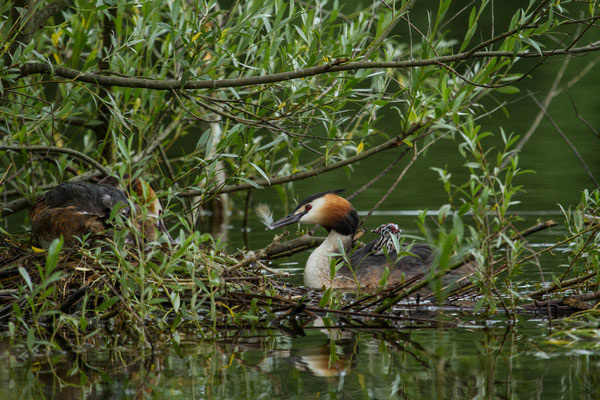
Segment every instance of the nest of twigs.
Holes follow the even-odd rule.
[[[38,251],[26,237],[5,237],[0,240],[0,325],[18,317],[22,321],[42,321],[51,326],[63,315],[95,321],[95,327],[117,320],[147,331],[152,330],[158,336],[179,327],[187,326],[214,331],[225,329],[264,326],[294,332],[318,316],[329,315],[350,327],[367,326],[405,327],[440,324],[440,317],[430,315],[431,305],[436,305],[435,312],[465,312],[472,315],[479,293],[468,279],[444,297],[444,304],[438,304],[436,296],[414,295],[427,278],[419,275],[400,285],[389,286],[376,293],[364,295],[311,290],[292,286],[283,281],[261,261],[293,253],[318,244],[322,238],[302,237],[281,243],[278,237],[270,246],[255,253],[245,253],[235,257],[208,251],[182,252],[181,259],[171,260],[172,251],[166,248],[155,249],[151,257],[145,258],[141,252],[98,248],[73,250],[63,249],[58,255],[53,280],[48,271],[48,252]],[[557,309],[563,315],[593,306],[585,302],[600,298],[600,292],[586,293],[582,298],[572,294],[561,299],[526,304],[519,310],[554,315]],[[407,301],[406,293],[414,294]]]

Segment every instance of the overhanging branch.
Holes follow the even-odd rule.
[[[255,188],[258,186],[272,186],[294,181],[305,179],[346,166],[370,157],[379,152],[393,148],[401,145],[402,140],[430,123],[423,123],[421,124],[415,124],[399,135],[387,141],[368,150],[351,157],[346,158],[338,162],[323,166],[323,167],[286,176],[272,178],[268,181],[263,179],[250,183],[246,183],[235,185],[228,185],[205,192],[203,191],[192,191],[180,194],[187,196],[213,195],[219,193],[228,193]]]
[[[110,176],[110,171],[108,170],[95,160],[85,154],[69,148],[46,146],[33,146],[11,145],[0,145],[0,151],[9,151],[20,152],[24,151],[28,152],[47,153],[64,153],[80,159],[92,166],[105,176]]]
[[[124,87],[143,88],[155,90],[200,89],[211,89],[275,83],[295,79],[329,73],[365,69],[383,69],[387,68],[400,69],[436,65],[443,63],[462,61],[471,58],[506,57],[536,58],[562,55],[587,53],[600,50],[600,42],[595,42],[586,46],[567,49],[559,49],[539,52],[531,51],[514,52],[508,51],[479,51],[474,53],[466,52],[421,60],[336,62],[329,64],[292,71],[267,75],[228,79],[206,80],[194,81],[174,79],[156,80],[145,78],[100,75],[44,63],[29,63],[21,65],[19,69],[22,76],[37,74],[53,74],[62,78],[100,85]]]

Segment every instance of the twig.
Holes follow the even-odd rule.
[[[391,171],[392,167],[398,163],[408,152],[409,148],[408,147],[395,159],[382,171],[376,176],[369,181],[360,188],[347,197],[348,202],[349,201],[356,196],[361,193],[388,173]]]
[[[547,110],[536,98],[532,92],[528,90],[529,95],[531,96],[534,101],[543,112],[555,129],[571,150],[584,169],[586,173],[597,189],[600,185],[594,176],[592,172],[576,148],[560,128],[554,120],[547,111]]]
[[[564,59],[548,92],[542,103],[546,109],[549,106],[554,97],[558,94],[557,89],[558,85],[562,78],[565,72],[571,58],[570,55]],[[543,111],[541,110],[536,116],[528,130],[518,143],[515,148],[519,152],[530,139],[540,124],[544,115]],[[515,155],[510,155],[501,163],[500,169],[504,169]]]
[[[20,211],[30,206],[31,202],[26,198],[19,198],[21,199],[14,200],[10,202],[5,203],[2,208],[0,216],[4,217]]]
[[[276,276],[281,276],[286,277],[290,276],[290,273],[286,271],[281,271],[273,269],[264,265],[261,261],[257,260],[256,263],[260,268]]]
[[[289,256],[294,254],[320,245],[325,239],[324,237],[317,237],[309,235],[302,235],[304,236],[275,245],[266,252],[264,259],[274,259]]]
[[[599,139],[600,139],[600,133],[594,128],[592,124],[591,124],[581,116],[573,99],[569,93],[567,93],[577,118]]]
[[[593,240],[600,229],[600,227],[599,227],[591,233],[584,244],[574,257],[566,271],[562,274],[559,280],[560,284],[571,270],[576,261],[580,258],[581,254],[586,250],[589,243]]]
[[[372,214],[387,198],[392,193],[403,178],[406,173],[412,166],[417,159],[418,156],[437,140],[435,140],[425,145],[419,152],[417,149],[417,141],[425,136],[426,132],[417,137],[413,142],[414,155],[408,163],[404,168],[396,180],[380,200],[371,208],[366,216],[361,220],[360,225],[362,226],[364,223]],[[403,156],[406,152],[401,155]]]
[[[355,156],[344,159],[338,162],[334,163],[315,169],[281,177],[272,177],[269,181],[263,180],[254,181],[253,184],[247,183],[235,185],[226,185],[208,192],[200,191],[190,191],[190,195],[210,195],[216,193],[229,193],[254,188],[257,186],[273,186],[289,182],[308,178],[346,166],[370,157],[382,151],[397,147],[401,144],[403,139],[409,136],[423,127],[428,125],[430,122],[413,125],[400,135],[370,149],[360,153]]]
[[[566,298],[561,298],[563,299],[547,300],[540,302],[535,301],[535,302],[519,306],[519,308],[538,308],[543,307],[549,305],[557,305],[564,304]],[[577,295],[572,295],[566,296],[569,298],[573,298],[582,301],[596,300],[596,299],[600,298],[600,291],[596,291],[594,292]]]
[[[568,280],[560,281],[557,283],[553,283],[547,286],[527,294],[528,297],[535,297],[550,293],[560,289],[563,289],[585,281],[598,275],[598,271],[594,271],[585,275],[574,278]]]
[[[70,295],[63,303],[59,308],[62,313],[69,314],[71,310],[71,307],[87,293],[92,289],[91,287],[86,285],[87,286],[83,286]]]
[[[273,239],[271,243],[263,249],[259,250],[253,255],[247,258],[243,261],[236,264],[230,267],[226,267],[224,271],[231,272],[237,270],[237,269],[245,267],[255,262],[260,259],[265,257],[269,250],[280,243],[281,239],[286,236],[289,232],[286,232],[281,235],[276,235]]]
[[[378,37],[373,40],[366,48],[366,52],[362,55],[364,59],[368,59],[370,57],[377,47],[377,45],[387,38],[394,28],[403,17],[406,10],[410,8],[414,5],[415,0],[410,0],[403,5],[402,9],[398,10],[397,13],[398,15],[391,21],[388,24]]]
[[[104,167],[94,159],[78,151],[69,148],[65,148],[49,146],[22,146],[4,145],[0,145],[0,151],[9,151],[20,152],[25,151],[30,152],[53,153],[62,153],[67,154],[80,159],[85,162],[89,164],[95,168],[104,176],[110,176],[110,171]]]

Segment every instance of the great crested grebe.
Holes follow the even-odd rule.
[[[371,250],[374,255],[381,255],[390,254],[391,252],[396,250],[396,244],[394,244],[395,241],[399,244],[401,231],[398,225],[394,223],[386,223],[381,225],[377,228],[370,231],[377,234],[381,236],[375,240]]]
[[[349,202],[337,194],[343,190],[336,190],[316,194],[304,199],[291,214],[270,224],[269,229],[274,229],[295,223],[318,224],[328,230],[329,234],[323,243],[314,250],[307,260],[304,272],[304,283],[306,287],[318,289],[325,287],[351,290],[362,289],[374,289],[378,287],[386,267],[390,269],[388,284],[402,282],[427,273],[435,257],[433,248],[426,243],[402,244],[401,251],[411,253],[398,258],[392,235],[397,235],[401,232],[396,224],[385,224],[373,231],[381,236],[354,252],[350,258],[350,267],[344,265],[336,272],[335,277],[331,280],[331,259],[333,255],[348,251],[351,247],[354,235],[358,227],[358,215]],[[452,281],[468,272],[462,270],[451,273]]]
[[[54,239],[64,235],[64,247],[73,247],[79,245],[79,240],[75,237],[87,234],[97,235],[102,234],[110,228],[108,221],[113,209],[117,208],[120,215],[128,219],[132,214],[127,194],[117,187],[118,180],[114,178],[106,178],[99,183],[73,182],[67,182],[50,189],[32,206],[30,214],[33,236],[43,248],[47,248]],[[172,240],[160,216],[162,212],[162,207],[156,194],[149,184],[136,177],[131,183],[132,190],[136,193],[137,197],[134,225],[136,230],[141,232],[146,243],[157,239],[157,229],[165,234],[168,239]],[[145,220],[141,207],[146,207]]]

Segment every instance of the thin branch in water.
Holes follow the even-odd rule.
[[[392,167],[398,163],[408,152],[409,148],[408,147],[395,159],[382,171],[376,176],[369,181],[360,188],[347,197],[347,200],[351,200],[358,195],[368,188],[384,176],[391,171]]]
[[[362,226],[365,222],[372,214],[387,198],[392,193],[403,178],[406,173],[414,163],[420,153],[417,149],[415,141],[413,144],[414,152],[413,156],[409,162],[402,171],[396,180],[380,200],[371,208],[366,216],[362,220],[358,226]]]
[[[599,139],[600,139],[600,133],[586,120],[581,116],[574,101],[572,97],[569,93],[567,93],[577,118]]]
[[[575,256],[569,265],[566,271],[561,275],[559,279],[559,283],[562,283],[565,278],[571,270],[576,261],[577,261],[586,249],[589,244],[596,236],[599,231],[600,231],[600,227],[599,227],[591,233],[584,244]]]
[[[534,101],[543,112],[563,140],[571,150],[577,159],[584,169],[586,173],[597,189],[600,185],[594,176],[592,172],[583,158],[580,154],[577,149],[560,128],[544,107],[536,98],[532,92],[528,90],[528,92]]]
[[[565,72],[571,58],[572,57],[566,57],[563,62],[546,96],[543,101],[543,107],[547,108],[557,93],[557,88]],[[515,147],[515,151],[520,151],[530,139],[540,124],[545,112],[541,109],[534,119],[532,124],[524,135]],[[501,170],[505,168],[515,155],[511,155],[502,162],[500,168]]]

